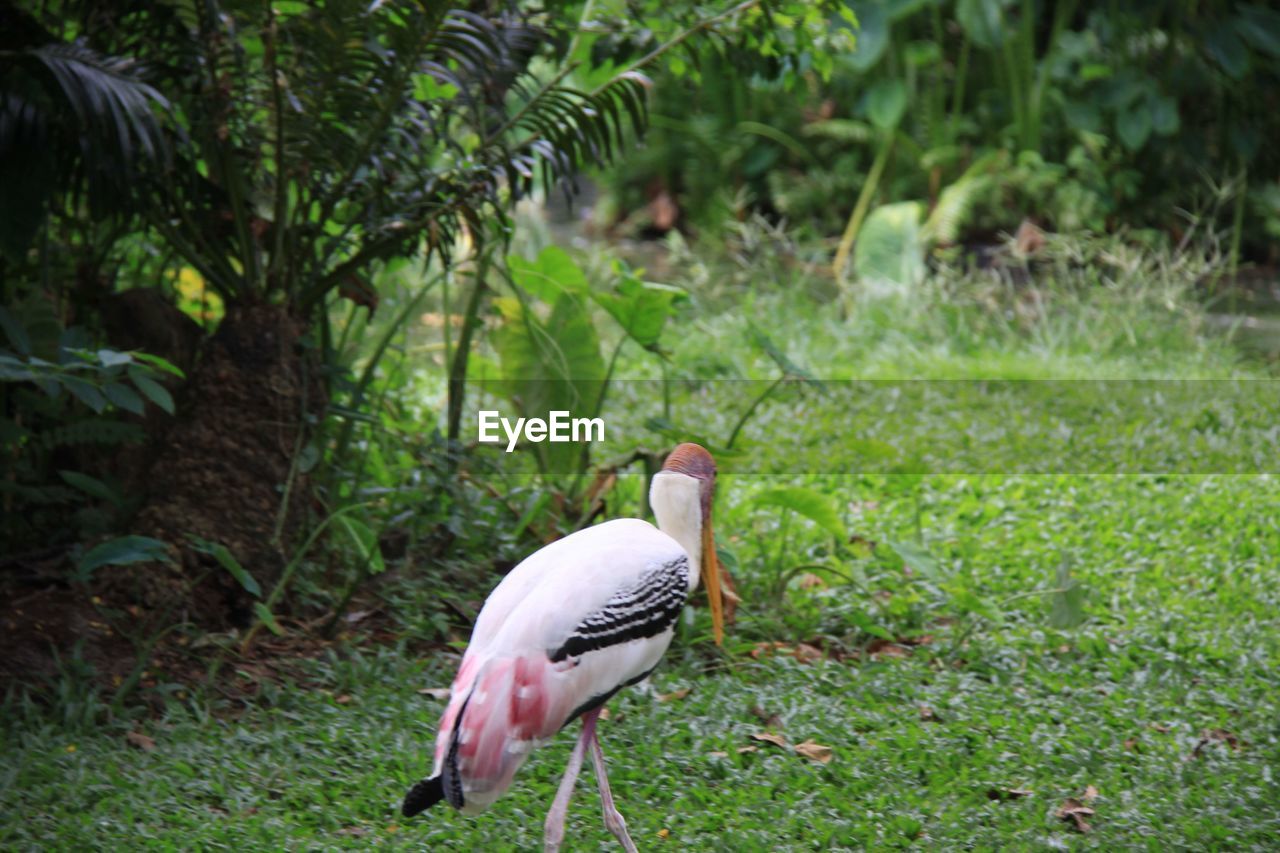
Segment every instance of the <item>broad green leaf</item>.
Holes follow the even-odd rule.
[[[129,377],[137,388],[151,401],[169,414],[174,414],[174,402],[167,389],[147,375],[145,371],[132,365],[129,369]]]
[[[103,393],[112,404],[120,408],[135,414],[142,414],[144,410],[144,403],[141,397],[131,388],[121,383],[111,382],[102,387]]]
[[[548,246],[540,252],[537,258],[531,262],[514,255],[508,257],[507,264],[512,280],[521,289],[548,304],[555,304],[562,294],[586,295],[590,287],[583,271],[563,249],[555,246]]]
[[[99,388],[84,380],[64,374],[56,379],[74,396],[97,413],[102,413],[107,405],[107,399]]]
[[[162,357],[139,351],[131,351],[129,354],[135,359],[165,371],[180,378],[185,378],[184,372],[178,367]]]
[[[853,50],[844,59],[853,70],[860,74],[867,72],[879,62],[889,44],[889,21],[883,3],[867,1],[851,4],[859,23],[856,42]]]
[[[260,622],[266,626],[275,636],[284,636],[284,631],[276,620],[269,607],[263,601],[256,601],[253,606],[254,611]]]
[[[980,48],[989,49],[1001,45],[1006,37],[1001,0],[959,0],[955,12],[956,20],[970,40]]]
[[[913,287],[921,282],[925,275],[924,252],[920,221],[923,207],[919,202],[900,202],[879,207],[868,216],[859,233],[854,251],[853,268],[858,277],[874,287],[889,286],[896,289]]]
[[[67,470],[59,470],[59,475],[63,481],[93,497],[105,500],[120,507],[123,503],[123,497],[119,492],[97,478],[78,472]]]
[[[812,521],[820,527],[843,541],[848,538],[846,529],[840,515],[839,506],[833,496],[802,487],[784,487],[763,491],[753,496],[752,501],[755,506],[772,506],[792,511]]]
[[[911,543],[891,541],[884,544],[902,559],[904,564],[915,573],[936,581],[940,576],[939,566],[935,559],[922,547]]]
[[[256,598],[261,598],[261,589],[259,584],[253,576],[243,566],[225,545],[221,543],[196,540],[194,544],[197,550],[210,555],[239,582],[244,589]]]
[[[1069,561],[1065,558],[1059,564],[1055,578],[1055,590],[1050,597],[1050,607],[1049,622],[1051,627],[1061,630],[1071,629],[1079,626],[1085,620],[1084,607],[1085,591],[1071,574]]]
[[[1248,51],[1236,30],[1228,23],[1224,22],[1208,34],[1204,41],[1205,50],[1221,67],[1228,76],[1236,80],[1241,79],[1249,68],[1249,56]]]
[[[107,349],[99,349],[96,354],[98,359],[103,366],[108,368],[131,363],[134,359],[130,353]]]
[[[32,350],[31,342],[24,326],[20,319],[4,307],[0,305],[0,330],[3,330],[11,346],[21,355],[30,355]]]
[[[1280,58],[1280,12],[1256,4],[1240,8],[1239,14],[1234,23],[1236,31],[1256,50],[1276,58]]]
[[[1066,99],[1062,105],[1063,115],[1069,127],[1074,130],[1080,130],[1098,134],[1102,128],[1102,115],[1097,105],[1091,101]]]
[[[166,543],[150,537],[135,535],[128,535],[107,541],[98,545],[85,554],[80,560],[77,567],[77,575],[80,580],[87,581],[95,570],[105,565],[124,565],[149,561],[166,562],[170,561]]]
[[[1152,128],[1152,114],[1145,103],[1136,103],[1118,113],[1116,121],[1117,132],[1123,144],[1131,151],[1137,151],[1145,145],[1150,135]]]
[[[1169,136],[1178,132],[1180,125],[1180,121],[1177,103],[1175,99],[1169,96],[1153,96],[1149,102],[1153,129],[1159,136]]]
[[[494,348],[498,354],[505,394],[514,402],[518,416],[546,419],[550,411],[567,411],[574,417],[594,416],[600,397],[605,370],[597,335],[583,299],[564,293],[556,301],[549,317],[544,321],[513,297],[493,301],[504,317],[504,323],[490,335]],[[573,470],[583,451],[580,444],[541,442],[529,444],[545,469],[562,472]]]
[[[878,81],[867,93],[867,107],[868,117],[873,125],[884,131],[895,129],[905,112],[908,99],[908,93],[905,83],[896,78]]]
[[[592,290],[591,295],[619,324],[630,337],[643,347],[650,348],[656,346],[667,321],[674,313],[675,303],[688,297],[684,290],[672,286],[642,281],[628,273],[623,273],[615,292]]]
[[[385,563],[381,553],[376,533],[362,521],[349,515],[336,516],[336,522],[347,534],[355,548],[361,562],[370,574],[381,574],[385,569]]]

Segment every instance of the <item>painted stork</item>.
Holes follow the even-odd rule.
[[[710,519],[716,472],[713,457],[698,444],[678,445],[653,479],[649,496],[658,527],[637,519],[619,519],[581,530],[535,552],[513,569],[491,593],[479,615],[439,727],[432,775],[413,786],[404,799],[402,813],[410,817],[442,800],[466,814],[479,814],[501,796],[530,752],[578,717],[584,724],[545,822],[545,849],[557,850],[563,839],[568,804],[587,749],[591,750],[606,826],[628,851],[636,850],[609,790],[604,757],[596,735],[596,722],[603,704],[623,687],[639,682],[653,671],[672,640],[675,621],[701,578],[706,585],[716,643],[722,641],[723,623],[720,580]]]

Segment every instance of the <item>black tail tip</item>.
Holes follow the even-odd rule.
[[[435,776],[418,782],[407,792],[402,805],[402,814],[406,817],[411,817],[429,808],[444,798],[444,791],[441,776]]]

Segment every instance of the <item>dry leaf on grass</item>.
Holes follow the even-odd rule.
[[[669,837],[670,833],[669,829],[665,828],[661,828],[657,834],[659,838],[665,839]]]
[[[1238,751],[1242,745],[1241,740],[1233,733],[1224,729],[1207,729],[1202,731],[1201,737],[1188,759],[1194,759],[1199,757],[1206,746],[1213,743],[1224,743],[1233,751]]]
[[[736,752],[739,754],[743,754],[755,752],[759,751],[759,747],[752,745],[748,745],[737,748]]]
[[[1152,723],[1148,726],[1153,730],[1160,733],[1167,733],[1171,731],[1171,727],[1160,723]]]
[[[611,711],[607,708],[601,708],[598,716],[598,720],[603,721],[607,721],[611,719]]]
[[[136,747],[145,751],[153,751],[156,747],[156,743],[154,739],[144,734],[134,731],[130,731],[125,736],[128,743]]]
[[[883,640],[878,640],[871,643],[868,649],[870,655],[873,660],[884,658],[904,658],[910,656],[910,651],[907,647],[891,642]]]
[[[365,827],[359,826],[349,826],[336,831],[336,834],[341,836],[356,837],[362,837],[368,834],[369,830]]]
[[[802,663],[812,663],[821,660],[824,656],[822,651],[816,647],[805,643],[800,643],[795,648],[793,653],[795,658]]]
[[[1124,748],[1129,751],[1137,752],[1141,752],[1141,741],[1137,736],[1126,739],[1123,743]]]
[[[719,758],[728,758],[728,753],[721,751],[713,751],[708,753],[708,757]]]
[[[1045,247],[1046,239],[1044,231],[1030,220],[1024,218],[1014,235],[1014,248],[1017,255],[1024,257],[1034,255]]]
[[[785,750],[788,746],[786,739],[781,735],[770,733],[753,733],[748,736],[754,740],[774,745]]]
[[[449,700],[451,693],[451,688],[422,688],[417,691],[420,695],[424,695],[441,700]]]
[[[825,580],[816,574],[810,573],[803,573],[798,578],[798,586],[803,589],[826,588],[827,584]]]
[[[779,715],[775,713],[770,713],[760,706],[754,706],[750,709],[750,713],[760,720],[765,727],[772,729],[781,728],[781,719]]]
[[[1082,798],[1086,803],[1098,798],[1099,794],[1098,789],[1092,785],[1087,785],[1082,795]]]
[[[815,743],[811,738],[793,747],[798,754],[823,764],[829,763],[833,757],[833,751],[832,747]]]
[[[1029,796],[1034,792],[1028,789],[1006,788],[991,788],[986,793],[988,799],[1000,801],[1019,799]]]
[[[336,697],[334,701],[340,705],[344,705],[348,704],[352,701],[352,697],[347,694],[343,694]]]
[[[657,695],[657,700],[662,703],[680,700],[688,696],[691,691],[690,688],[682,688],[671,692]]]
[[[1093,809],[1085,805],[1075,798],[1067,798],[1056,812],[1056,816],[1072,825],[1078,832],[1085,833],[1090,832],[1091,826],[1085,818],[1093,816],[1095,813]]]

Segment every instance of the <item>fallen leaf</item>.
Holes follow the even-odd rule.
[[[669,837],[670,831],[666,828],[661,828],[657,834],[659,838],[665,839]]]
[[[728,753],[721,751],[713,751],[707,754],[709,757],[720,758],[728,758]]]
[[[736,752],[739,754],[742,754],[756,752],[760,749],[756,746],[752,745],[748,745],[737,748]]]
[[[938,722],[939,720],[933,710],[929,706],[921,705],[918,708],[919,717],[922,722]]]
[[[350,624],[355,624],[369,617],[374,612],[371,610],[361,610],[348,613],[345,617],[346,622]]]
[[[781,735],[770,733],[753,733],[748,736],[754,740],[771,744],[781,748],[787,748],[788,744],[785,738]]]
[[[688,696],[690,692],[690,688],[682,688],[671,692],[657,695],[657,700],[662,703],[680,700]]]
[[[360,837],[367,835],[369,830],[365,827],[359,826],[349,826],[336,831],[336,834],[341,836]]]
[[[421,695],[426,695],[439,700],[449,700],[451,693],[451,688],[423,688],[416,691]]]
[[[610,710],[607,708],[601,708],[598,719],[602,721],[607,721],[612,717]]]
[[[1028,219],[1024,219],[1019,226],[1014,236],[1014,249],[1017,254],[1024,257],[1033,255],[1044,247],[1046,240],[1044,232],[1034,223]]]
[[[802,663],[812,663],[823,659],[824,655],[822,651],[816,647],[805,643],[800,643],[795,648],[793,653],[795,658]]]
[[[1137,752],[1141,751],[1141,743],[1139,737],[1133,737],[1126,739],[1123,743],[1123,745],[1126,750]]]
[[[818,575],[811,573],[804,573],[799,576],[798,580],[798,584],[801,589],[820,589],[828,587],[826,581]]]
[[[754,706],[750,709],[750,713],[760,720],[762,724],[768,728],[773,729],[781,728],[781,719],[778,714],[769,712],[760,706]]]
[[[343,694],[336,697],[334,701],[338,704],[343,705],[349,704],[352,700],[351,696],[347,694]]]
[[[1092,785],[1087,785],[1082,795],[1082,798],[1086,803],[1098,798],[1099,794],[1098,789]]]
[[[765,656],[768,656],[776,652],[785,652],[790,650],[786,643],[775,641],[773,642],[757,642],[749,654],[752,657],[758,659]]]
[[[156,743],[154,739],[144,734],[134,731],[129,731],[125,736],[128,743],[136,747],[145,751],[153,751],[156,747]]]
[[[910,651],[907,647],[881,639],[872,642],[868,649],[873,660],[880,658],[904,658],[910,656]]]
[[[992,800],[1002,801],[1025,798],[1031,795],[1034,792],[1028,789],[1004,788],[991,788],[986,793],[987,797]]]
[[[1095,814],[1094,810],[1085,805],[1075,798],[1067,798],[1055,813],[1058,818],[1069,823],[1079,832],[1086,833],[1090,831],[1091,825],[1084,819]]]
[[[1167,733],[1171,731],[1171,727],[1158,723],[1152,723],[1148,726],[1153,730],[1160,733]]]
[[[805,757],[823,764],[829,763],[833,757],[833,751],[832,747],[815,743],[810,738],[794,747],[797,753]]]
[[[1233,751],[1238,751],[1241,747],[1241,741],[1235,734],[1224,729],[1207,729],[1202,731],[1201,737],[1189,758],[1193,759],[1199,757],[1204,747],[1212,743],[1225,743]]]

